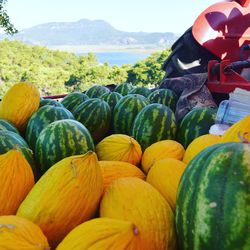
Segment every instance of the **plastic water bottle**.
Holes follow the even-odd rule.
[[[246,115],[250,114],[250,105],[236,101],[230,100],[225,100],[220,103],[216,116],[216,124],[221,124],[232,125],[237,122],[241,119],[245,117]]]

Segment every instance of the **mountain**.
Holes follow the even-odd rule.
[[[55,46],[68,45],[72,46],[87,45],[119,45],[154,44],[170,46],[179,37],[175,34],[170,32],[161,33],[137,32],[125,32],[116,29],[108,23],[102,20],[94,20],[82,19],[76,22],[56,22],[46,23],[22,30],[17,34],[10,38],[22,41],[26,43],[34,45]],[[0,35],[0,39],[6,38],[6,35]]]

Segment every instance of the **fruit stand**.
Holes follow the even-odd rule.
[[[210,127],[215,124],[218,109],[204,106],[192,108],[180,121],[175,118],[180,96],[169,88],[153,89],[135,86],[127,82],[116,85],[112,91],[103,85],[94,85],[85,91],[42,97],[39,91],[32,83],[20,82],[11,86],[0,101],[0,249],[18,250],[22,249],[57,250],[122,250],[126,249],[141,250],[249,250],[250,196],[250,114],[246,115],[233,124],[221,135],[211,134]],[[249,79],[241,74],[243,68],[249,69],[249,59],[236,62],[211,60],[208,64],[207,87],[213,94],[228,94],[236,88],[250,90]]]

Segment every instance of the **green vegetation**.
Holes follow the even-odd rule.
[[[138,62],[135,65],[111,66],[108,63],[100,64],[94,54],[90,53],[85,56],[77,56],[72,53],[50,50],[45,47],[37,46],[30,46],[17,41],[4,40],[0,42],[0,98],[10,86],[17,82],[24,81],[28,81],[36,85],[40,90],[42,95],[47,95],[67,93],[77,90],[84,91],[94,84],[99,84],[103,85],[112,84],[116,84],[128,81],[135,85],[142,86],[154,86],[161,81],[164,75],[164,71],[160,68],[168,56],[170,52],[169,50],[154,53],[146,59]]]
[[[16,28],[10,23],[9,17],[5,8],[5,7],[7,0],[0,0],[0,27],[4,28],[4,31],[8,34],[13,34],[17,32]]]

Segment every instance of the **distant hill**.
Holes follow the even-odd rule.
[[[22,41],[26,43],[34,45],[55,46],[60,46],[67,45],[71,46],[88,45],[131,45],[142,44],[147,45],[152,44],[170,47],[178,37],[176,34],[169,32],[162,33],[136,32],[125,32],[116,29],[108,23],[102,20],[94,20],[82,19],[76,22],[56,22],[46,23],[22,30],[11,38],[9,39],[14,39]],[[0,39],[6,38],[6,35],[0,35]]]

